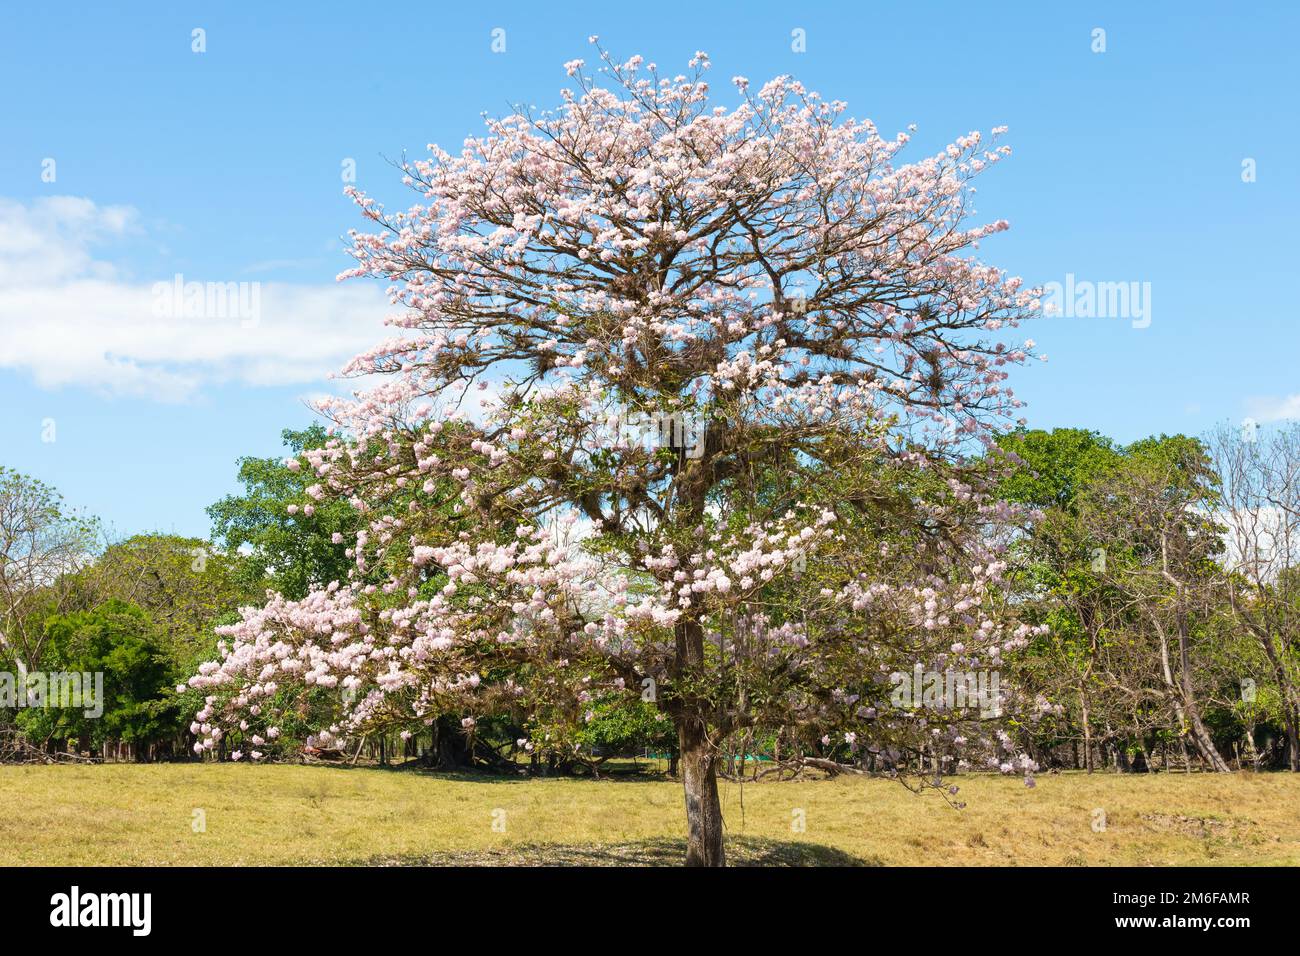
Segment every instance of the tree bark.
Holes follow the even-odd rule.
[[[688,834],[686,866],[724,866],[723,823],[716,774],[716,755],[709,744],[703,723],[696,718],[686,717],[678,721],[681,775],[683,782]]]
[[[1217,772],[1232,772],[1219,753],[1201,718],[1190,678],[1190,664],[1185,619],[1180,616],[1178,624],[1179,657],[1180,665],[1178,678],[1176,682],[1170,665],[1169,643],[1164,629],[1159,620],[1153,616],[1152,621],[1159,640],[1163,677],[1171,698],[1184,740],[1190,738],[1199,755],[1210,770]]]
[[[1254,741],[1255,730],[1255,726],[1254,722],[1249,722],[1246,727],[1245,740],[1247,752],[1252,762],[1252,767],[1254,772],[1258,773],[1260,766],[1260,757]]]
[[[1195,699],[1191,679],[1191,669],[1186,622],[1180,617],[1178,633],[1180,657],[1181,685],[1187,712],[1191,722],[1191,730],[1201,755],[1215,772],[1232,772],[1230,768],[1219,752],[1202,720],[1198,703]]]
[[[723,823],[717,783],[717,755],[709,740],[706,721],[701,711],[702,703],[687,696],[675,704],[679,749],[679,764],[684,789],[688,836],[686,866],[724,866]],[[704,663],[704,631],[698,620],[687,619],[678,622],[676,629],[676,676],[688,678],[702,671]]]
[[[431,746],[427,756],[427,764],[437,770],[449,771],[471,766],[473,761],[465,736],[461,731],[459,723],[454,716],[443,715],[437,718],[432,726],[432,737]]]
[[[687,816],[687,866],[724,866],[723,821],[717,783],[717,753],[709,737],[711,704],[692,688],[693,683],[703,679],[707,671],[704,628],[699,620],[688,613],[675,624],[675,654],[671,666],[671,676],[676,687],[671,711],[678,731],[679,759]],[[725,443],[725,426],[710,426],[705,433],[705,453],[698,458],[687,457],[684,448],[678,449],[673,488],[680,497],[681,510],[677,517],[681,527],[703,530],[708,491],[720,478],[712,462]],[[716,728],[725,736],[731,728]]]
[[[1094,770],[1089,712],[1085,696],[1080,690],[1080,702],[1082,714],[1082,726],[1084,737],[1084,768],[1090,775]]]

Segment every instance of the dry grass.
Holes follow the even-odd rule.
[[[324,766],[176,765],[0,766],[0,865],[104,865],[360,863],[549,864],[657,864],[679,862],[684,821],[679,785],[665,780],[498,779]],[[855,779],[751,784],[740,786],[723,785],[732,862],[755,864],[988,865],[1300,864],[1300,777],[1284,774],[1126,776],[1044,775],[1033,790],[1017,780],[982,776],[960,779],[965,810],[951,810],[933,792],[918,797],[891,781]],[[791,832],[795,810],[803,810],[807,830]],[[194,833],[195,810],[203,810],[207,831]],[[1106,813],[1103,833],[1092,828],[1098,808]],[[493,830],[494,811],[505,831]]]

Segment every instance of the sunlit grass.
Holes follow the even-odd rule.
[[[212,764],[97,766],[0,766],[0,865],[397,863],[661,863],[679,860],[685,820],[680,785],[668,779],[510,779],[357,768]],[[724,808],[735,863],[862,863],[891,865],[990,865],[1300,864],[1300,776],[1284,774],[1226,776],[1165,774],[1154,776],[1073,773],[1041,776],[1032,790],[1017,779],[983,776],[957,778],[966,808],[954,811],[932,792],[917,797],[894,781],[853,778],[723,786]],[[794,831],[801,810],[806,829]]]

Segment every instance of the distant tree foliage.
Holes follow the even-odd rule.
[[[309,470],[292,470],[284,459],[247,457],[239,460],[238,479],[245,488],[242,494],[228,496],[208,507],[214,539],[230,552],[247,552],[240,570],[247,585],[264,583],[288,598],[302,598],[314,587],[324,587],[332,581],[345,581],[352,563],[345,553],[361,522],[345,499],[314,503],[305,490],[317,480]],[[283,440],[293,462],[306,451],[323,447],[328,437],[324,428],[317,424],[302,430],[283,430]],[[290,512],[289,507],[311,508],[310,512]]]
[[[1123,770],[1295,768],[1300,641],[1300,427],[1283,427],[1250,437],[1224,426],[1204,439],[1161,435],[1124,445],[1083,428],[1005,432],[980,466],[996,477],[998,497],[1026,507],[1012,519],[1003,596],[1046,628],[1004,661],[1002,678],[1020,700],[1047,704],[1034,721],[1017,722],[1017,743],[1041,766]],[[237,622],[240,607],[261,607],[275,590],[346,573],[352,559],[330,529],[352,512],[326,497],[314,498],[293,468],[274,460],[242,459],[247,494],[214,504],[216,540],[144,533],[104,545],[98,522],[67,507],[53,488],[0,468],[5,640],[0,649],[0,682],[39,672],[102,675],[102,713],[87,715],[82,708],[18,706],[0,693],[0,738],[22,746],[0,745],[0,757],[186,759],[205,730],[190,718],[206,699],[183,679],[219,651],[215,626]],[[473,716],[453,702],[420,718],[396,715],[347,754],[389,763],[416,759],[438,769],[531,767],[534,772],[604,771],[608,759],[654,753],[677,760],[676,728],[655,705],[650,684],[635,695],[602,693],[574,702],[560,695],[529,712]],[[754,670],[734,692],[756,725],[719,740],[726,775],[771,773],[793,760],[810,767],[883,769],[881,754],[815,724],[778,726],[783,686]],[[814,482],[822,501],[842,504],[844,540],[924,557],[923,541],[944,531],[942,524],[926,529],[916,503],[939,495],[935,474],[860,465]],[[267,704],[279,713],[278,753],[321,753],[314,729],[338,720],[348,704],[342,689],[285,682]],[[755,501],[773,508],[794,492],[800,468],[782,460],[754,467],[748,479]],[[769,592],[796,605],[799,591],[834,580],[833,562],[811,564],[798,579],[771,581]],[[853,686],[854,656],[832,654],[828,643],[820,664]],[[488,679],[502,683],[525,678],[529,664],[501,659]],[[290,450],[319,446],[326,433],[318,427],[285,433]],[[418,594],[435,595],[449,579],[435,567],[419,583]],[[401,566],[411,555],[394,543],[389,560]],[[570,723],[576,728],[562,740],[551,731]],[[228,755],[244,743],[223,743],[217,752]],[[290,522],[282,514],[293,503],[300,509]]]
[[[163,649],[163,632],[143,608],[111,598],[94,609],[49,617],[44,624],[47,640],[46,671],[80,675],[102,675],[102,700],[83,699],[80,706],[25,708],[18,713],[18,724],[31,736],[45,741],[76,742],[83,750],[100,749],[108,740],[140,744],[175,736],[180,717],[172,688],[180,667]]]

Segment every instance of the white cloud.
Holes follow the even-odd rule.
[[[211,285],[183,285],[178,300],[174,275],[160,275],[148,281],[126,279],[112,262],[92,254],[92,247],[107,246],[137,230],[138,215],[129,207],[102,207],[85,198],[53,197],[26,204],[0,199],[0,368],[29,373],[41,387],[83,386],[109,393],[173,401],[187,400],[208,384],[236,381],[253,387],[322,382],[354,355],[393,333],[381,326],[389,306],[380,288],[362,283],[308,285],[270,282],[251,283],[237,277],[185,275],[182,282]]]
[[[1224,509],[1215,515],[1225,528],[1223,539],[1226,548],[1221,561],[1228,569],[1242,570],[1253,578],[1271,582],[1284,569],[1296,567],[1300,556],[1297,552],[1297,519],[1284,509],[1271,505],[1262,505],[1254,508]]]
[[[1296,419],[1300,419],[1300,393],[1279,397],[1255,397],[1247,400],[1247,406],[1250,416],[1260,422],[1269,422]]]
[[[88,199],[66,196],[58,196],[38,200],[27,206],[0,197],[0,290],[23,284],[34,285],[64,281],[76,277],[110,278],[116,273],[111,264],[93,261],[87,248],[91,244],[124,235],[134,227],[136,216],[134,209],[118,206],[100,207]]]

